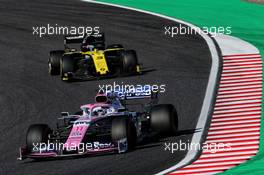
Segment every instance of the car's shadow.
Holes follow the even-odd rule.
[[[192,129],[188,130],[182,130],[177,132],[177,134],[170,136],[155,134],[151,136],[144,139],[144,140],[137,144],[137,146],[132,150],[127,152],[130,153],[134,152],[138,150],[147,149],[151,148],[158,147],[162,146],[164,142],[171,139],[172,137],[176,138],[177,137],[186,135],[193,134],[197,132],[200,132],[200,129]],[[37,163],[41,162],[66,160],[75,159],[79,159],[91,157],[95,157],[108,156],[117,155],[117,153],[100,153],[102,154],[88,155],[79,155],[66,157],[56,158],[45,158],[35,159],[23,162],[23,164],[33,163]],[[125,152],[124,154],[126,154]]]
[[[65,82],[69,83],[80,82],[92,81],[97,80],[101,80],[112,79],[116,78],[129,77],[142,76],[147,74],[151,72],[157,71],[156,69],[152,68],[146,68],[142,69],[140,73],[134,74],[123,74],[115,75],[104,77],[93,77],[85,78],[87,77],[80,78],[76,78],[65,81]]]
[[[157,134],[153,136],[145,138],[142,142],[139,143],[135,149],[135,150],[144,149],[148,148],[161,146],[163,143],[173,137],[175,138],[181,136],[193,134],[197,132],[200,132],[200,129],[191,129],[189,130],[182,130],[178,131],[175,135],[169,136],[163,135],[159,135]]]

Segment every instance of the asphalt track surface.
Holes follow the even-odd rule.
[[[164,142],[186,142],[190,141],[201,109],[209,74],[211,62],[210,53],[205,41],[199,35],[181,35],[171,38],[165,36],[163,26],[180,24],[149,15],[117,8],[71,0],[60,1],[56,0],[37,1],[21,0],[0,0],[0,57],[1,61],[0,68],[0,113],[1,117],[0,128],[0,175],[13,174],[29,174],[33,175],[54,174],[63,174],[67,175],[78,174],[152,174],[161,171],[174,165],[184,157],[187,151],[180,151],[174,154],[164,151]],[[16,160],[19,146],[25,144],[26,131],[29,125],[35,123],[47,123],[54,127],[56,118],[59,117],[61,111],[68,111],[73,112],[78,110],[80,105],[93,101],[93,96],[99,84],[113,84],[114,80],[120,84],[166,84],[166,93],[160,94],[160,103],[172,103],[176,107],[179,117],[179,134],[175,137],[152,141],[140,146],[135,150],[126,154],[114,155],[107,155],[73,159],[46,161],[39,161],[26,160],[22,162]],[[121,43],[127,48],[132,48],[137,51],[139,59],[142,65],[156,70],[145,74],[145,75],[93,81],[68,83],[63,82],[57,77],[50,77],[47,72],[47,59],[50,50],[63,48],[62,36],[45,36],[41,38],[32,34],[32,27],[45,25],[49,24],[65,26],[99,26],[105,32],[107,43]]]

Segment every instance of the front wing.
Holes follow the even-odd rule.
[[[110,144],[112,145],[106,148],[99,148],[91,149],[83,151],[77,150],[73,152],[75,153],[67,152],[63,151],[54,149],[53,150],[49,149],[50,150],[45,149],[45,150],[30,151],[26,148],[28,147],[20,147],[19,150],[19,157],[16,159],[21,160],[23,160],[27,158],[35,159],[54,158],[73,157],[78,156],[91,155],[95,155],[107,153],[123,153],[128,151],[127,140],[126,138],[120,140],[116,143]]]

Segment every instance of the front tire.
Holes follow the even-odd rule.
[[[26,138],[26,145],[28,150],[32,151],[32,150],[35,146],[39,146],[42,143],[47,143],[48,141],[48,137],[51,132],[51,130],[48,125],[44,124],[33,124],[35,125],[30,125],[30,126],[27,131]]]
[[[161,134],[172,135],[176,134],[178,129],[178,118],[176,110],[173,105],[169,104],[161,104],[163,105],[158,105],[153,107],[151,111],[150,118],[150,120],[151,128],[155,131]]]
[[[66,77],[69,72],[73,72],[74,70],[74,62],[71,56],[70,55],[67,55],[63,56],[63,57],[60,62],[60,74],[61,78],[62,78]]]
[[[137,71],[138,61],[136,52],[133,50],[126,50],[128,51],[124,51],[122,55],[122,72],[126,74],[132,73],[136,73]]]
[[[52,51],[51,50],[50,55],[48,62],[48,71],[50,75],[59,75],[60,71],[60,61],[64,53],[64,51],[62,50],[54,50],[56,51]]]
[[[127,140],[127,142],[128,150],[132,150],[136,145],[136,137],[137,139],[136,129],[134,124],[130,119],[122,117],[123,118],[119,117],[114,119],[113,118],[111,130],[112,141],[115,142],[116,142],[122,139],[126,138]]]

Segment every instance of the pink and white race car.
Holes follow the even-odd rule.
[[[152,93],[147,87],[143,89],[124,92],[117,91],[104,93],[100,91],[95,98],[95,103],[82,105],[80,111],[73,115],[71,115],[67,112],[62,112],[61,116],[58,120],[56,129],[51,129],[47,124],[34,124],[29,127],[26,136],[26,145],[19,149],[20,155],[18,159],[22,160],[26,158],[38,159],[45,158],[50,158],[85,155],[104,153],[123,153],[135,148],[137,144],[147,137],[153,136],[157,133],[172,135],[177,132],[178,122],[177,114],[173,105],[169,104],[158,104],[157,94]],[[140,104],[138,99],[148,99],[148,102],[143,104],[140,111],[134,112],[127,108],[133,104],[127,104],[131,101],[135,101],[138,106]]]

